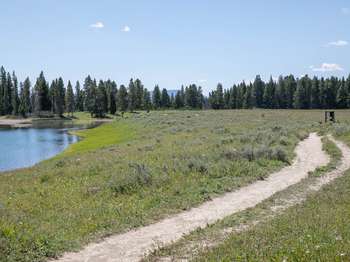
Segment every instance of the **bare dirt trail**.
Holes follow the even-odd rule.
[[[321,138],[312,132],[309,137],[303,141],[299,143],[295,150],[296,158],[291,166],[286,167],[278,172],[271,174],[265,181],[259,181],[235,191],[214,199],[188,211],[179,214],[156,223],[121,234],[109,237],[98,243],[89,244],[82,251],[75,253],[67,253],[57,261],[64,262],[76,262],[80,261],[89,262],[135,261],[138,261],[147,253],[162,245],[168,244],[179,239],[184,235],[200,227],[202,228],[217,221],[227,216],[254,206],[277,192],[285,189],[290,186],[299,182],[318,167],[327,165],[329,161],[329,157],[326,153],[322,151],[322,145]]]

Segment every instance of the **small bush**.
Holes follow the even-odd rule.
[[[271,159],[277,160],[283,162],[287,163],[289,162],[288,160],[287,153],[282,149],[278,147],[272,150]]]
[[[246,148],[245,146],[241,152],[241,157],[250,161],[253,161],[255,158],[254,150],[252,146],[246,146]]]
[[[346,125],[342,124],[338,124],[334,125],[334,131],[336,136],[341,136],[346,134],[350,132],[350,127]]]
[[[305,131],[298,131],[296,135],[299,140],[303,140],[307,138],[308,137],[308,133]]]
[[[203,160],[199,159],[190,159],[188,163],[188,168],[192,171],[198,172],[202,174],[204,174],[208,172],[208,165]]]
[[[240,156],[239,152],[235,149],[227,149],[229,150],[225,150],[222,154],[223,157],[229,160],[235,160],[239,158],[240,158]]]
[[[234,138],[232,137],[226,137],[221,139],[221,144],[224,144],[222,145],[226,144],[230,144],[234,142]]]
[[[113,177],[109,183],[109,188],[116,194],[127,194],[136,191],[138,187],[148,186],[152,184],[152,177],[150,173],[144,164],[139,164],[135,163],[137,164],[129,164],[129,167],[133,168],[132,169],[132,171],[124,174]]]
[[[284,136],[283,135],[280,139],[279,144],[283,146],[287,146],[289,143],[288,138]]]

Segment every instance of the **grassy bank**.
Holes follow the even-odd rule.
[[[293,150],[297,142],[306,136],[308,131],[320,129],[319,122],[323,116],[322,111],[292,111],[233,110],[227,111],[169,111],[134,114],[129,114],[123,119],[81,133],[85,138],[70,148],[60,156],[27,169],[0,174],[0,261],[40,261],[50,257],[54,257],[66,250],[74,250],[86,243],[108,234],[125,231],[131,228],[144,225],[173,213],[182,211],[218,195],[255,181],[284,166],[293,158]],[[336,115],[338,119],[346,119],[349,114],[347,110]]]
[[[132,127],[122,121],[112,121],[114,122],[104,124],[98,127],[84,130],[71,132],[81,138],[80,142],[72,145],[60,155],[58,157],[60,158],[83,153],[94,150],[103,148],[121,143],[130,140],[135,136],[135,132]]]

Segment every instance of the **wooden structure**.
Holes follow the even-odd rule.
[[[325,111],[325,123],[327,123],[329,121],[335,123],[335,111]]]

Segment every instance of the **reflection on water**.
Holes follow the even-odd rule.
[[[45,159],[47,159],[56,155],[68,147],[69,145],[78,141],[78,137],[68,134],[67,129],[43,128],[26,128],[24,129],[0,129],[0,171],[4,171],[31,166]]]

